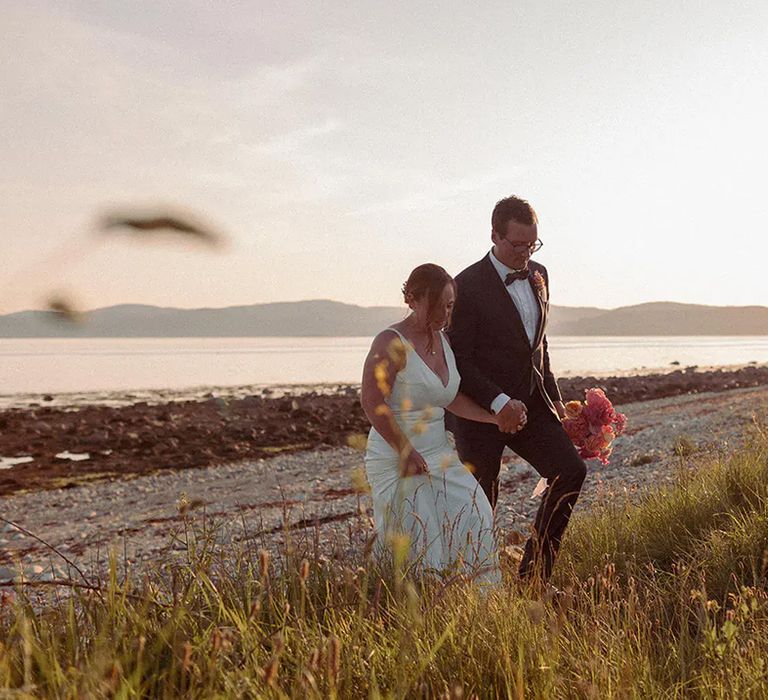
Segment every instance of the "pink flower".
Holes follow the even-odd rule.
[[[612,441],[625,430],[627,422],[626,415],[616,412],[609,400],[601,389],[594,388],[585,391],[585,402],[571,401],[566,404],[566,414],[561,424],[583,459],[599,459],[602,464],[608,464],[612,449]]]
[[[575,418],[571,419],[566,416],[566,418],[563,422],[563,428],[574,443],[577,444],[585,437],[589,434],[589,426],[586,420],[582,417]]]
[[[616,415],[612,405],[601,389],[591,389],[586,391],[586,400],[583,412],[588,422],[593,425],[598,426],[609,424],[615,419]]]

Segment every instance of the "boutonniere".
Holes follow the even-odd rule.
[[[531,279],[534,287],[542,300],[542,301],[547,302],[547,292],[545,280],[539,271],[535,271]]]

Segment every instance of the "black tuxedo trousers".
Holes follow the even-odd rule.
[[[469,465],[494,509],[498,498],[500,466],[503,449],[507,446],[534,467],[539,474],[548,479],[548,487],[544,494],[535,519],[533,535],[527,541],[520,569],[520,576],[526,579],[537,576],[545,581],[549,578],[560,543],[586,475],[586,467],[559,421],[537,391],[525,402],[528,409],[527,425],[520,431],[512,435],[501,433],[495,425],[458,419],[461,424],[455,432],[456,447],[461,460]]]

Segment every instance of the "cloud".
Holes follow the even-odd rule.
[[[283,134],[278,134],[271,137],[263,143],[245,146],[245,150],[254,153],[277,155],[289,155],[294,156],[296,151],[323,136],[339,131],[341,127],[340,121],[333,119],[328,119],[324,123],[314,126],[303,127]]]
[[[436,173],[421,172],[421,180],[434,180],[422,186],[420,190],[400,197],[383,201],[374,201],[345,213],[349,217],[364,216],[374,213],[398,213],[446,209],[451,207],[459,198],[493,188],[498,191],[497,185],[503,182],[508,182],[522,172],[522,168],[512,166],[500,170],[484,173],[478,172],[448,181],[437,181]]]

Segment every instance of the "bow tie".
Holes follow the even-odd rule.
[[[513,272],[507,274],[505,280],[505,285],[509,285],[518,280],[524,280],[528,279],[529,275],[529,270],[527,269]]]

